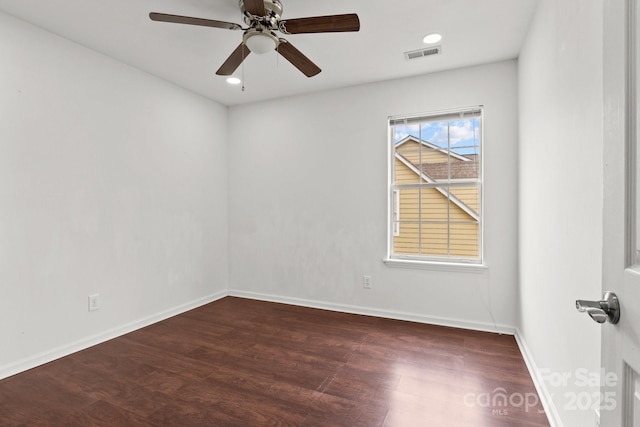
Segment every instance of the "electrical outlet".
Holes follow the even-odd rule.
[[[95,295],[90,295],[88,298],[88,310],[91,311],[95,311],[99,309],[101,305],[100,296],[99,294],[93,294]]]
[[[363,287],[366,289],[372,289],[371,276],[368,275],[364,275],[363,278]]]

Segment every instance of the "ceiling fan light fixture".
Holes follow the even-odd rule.
[[[423,42],[426,44],[432,44],[437,43],[442,39],[442,35],[438,33],[432,33],[427,35],[423,38]]]
[[[245,34],[244,38],[244,42],[251,52],[258,54],[263,54],[275,50],[279,42],[277,37],[269,32],[257,31],[250,31]]]
[[[233,85],[237,85],[241,83],[241,79],[240,79],[236,77],[230,77],[226,79],[227,83]]]
[[[320,68],[312,61],[285,39],[278,38],[274,32],[275,30],[287,35],[296,34],[331,33],[354,32],[360,31],[360,21],[357,13],[316,16],[283,20],[281,18],[283,10],[281,0],[238,0],[241,13],[247,28],[235,23],[195,17],[152,12],[148,16],[153,21],[157,21],[243,31],[242,41],[227,58],[215,73],[220,76],[231,76],[252,52],[262,54],[276,50],[278,55],[282,56],[307,77],[312,77],[321,72]]]

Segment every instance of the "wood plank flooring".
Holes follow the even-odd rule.
[[[237,298],[229,297],[34,369],[0,381],[0,426],[286,426],[421,426],[456,427],[549,426],[530,377],[513,337],[319,310]]]

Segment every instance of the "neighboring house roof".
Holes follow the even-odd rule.
[[[451,174],[450,179],[471,179],[479,177],[479,165],[477,161],[477,155],[472,155],[476,158],[471,158],[472,156],[466,156],[468,161],[455,161],[453,160],[449,163],[445,162],[439,163],[425,163],[421,165],[422,172],[437,180],[444,180],[449,179],[449,173]]]

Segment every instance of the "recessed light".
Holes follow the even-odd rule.
[[[429,34],[423,38],[423,42],[426,44],[431,44],[439,42],[442,38],[442,35],[437,33],[431,33],[433,34]]]
[[[239,78],[235,77],[230,77],[226,79],[227,83],[234,85],[237,85],[241,83],[241,81]]]

